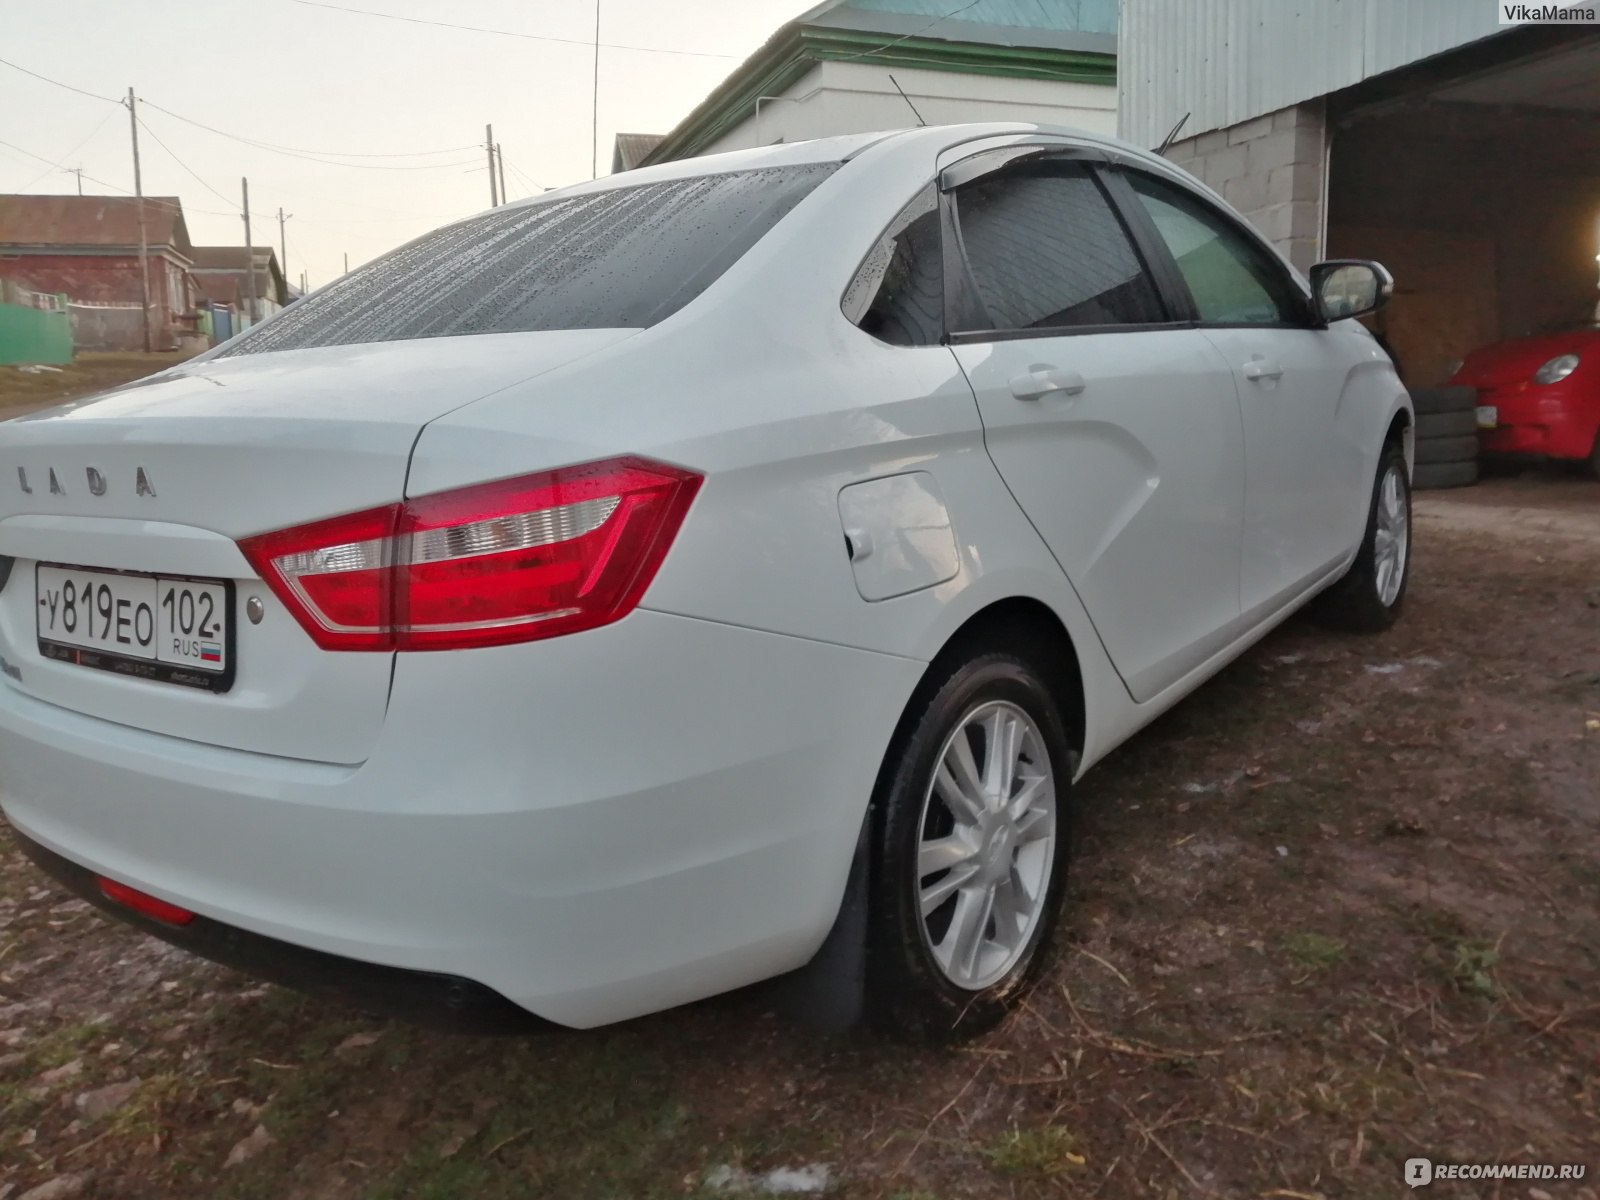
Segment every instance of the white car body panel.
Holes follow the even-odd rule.
[[[1233,625],[1240,613],[1239,575],[1245,460],[1238,399],[1230,372],[1201,331],[1161,329],[1138,335],[1092,334],[957,346],[956,352],[975,388],[983,417],[989,453],[1019,504],[1028,513],[1081,598],[1109,653],[1136,700],[1149,700],[1209,657],[1208,638]],[[1012,382],[1037,371],[1068,372],[1082,381],[1083,391],[1018,400]]]
[[[1351,364],[1340,395],[1306,414],[1250,413],[1232,375],[1233,344],[1190,329],[919,348],[887,346],[845,320],[839,300],[871,244],[942,166],[987,146],[1039,140],[1133,150],[1111,141],[1013,124],[835,139],[663,165],[567,190],[568,196],[719,171],[859,156],[821,185],[693,302],[650,328],[497,334],[232,356],[227,345],[143,385],[0,427],[0,553],[17,559],[0,603],[0,805],[19,831],[69,860],[233,927],[364,962],[463,976],[559,1024],[584,1027],[637,1016],[803,966],[831,929],[886,746],[928,664],[976,614],[1019,598],[1054,613],[1075,649],[1084,698],[1080,771],[1183,696],[1341,572],[1357,550],[1382,440],[1406,397],[1353,322],[1325,334]],[[688,517],[638,608],[618,623],[568,636],[484,649],[389,654],[320,651],[249,566],[235,539],[374,506],[626,453],[704,473]],[[37,561],[225,578],[266,610],[259,626],[236,618],[238,682],[224,697],[115,677],[40,658],[32,637],[32,567]],[[867,600],[847,550],[840,495],[869,482],[911,475],[942,503],[955,548],[907,565],[919,587]],[[1082,369],[1091,386],[1075,400],[1017,401],[1008,381],[1037,362]],[[1321,521],[1284,464],[1328,420],[1338,453],[1313,473]],[[874,513],[875,541],[913,543],[938,522],[922,502]],[[77,480],[92,466],[113,480],[108,497],[14,488],[17,467]],[[122,487],[140,466],[156,480],[153,498]]]
[[[1348,500],[1373,478],[1369,429],[1374,419],[1373,409],[1350,391],[1352,360],[1347,340],[1336,331],[1285,329],[1208,329],[1205,335],[1234,369],[1243,416],[1246,456],[1246,495],[1241,589],[1245,608],[1293,593],[1347,559],[1353,542]],[[1252,362],[1283,370],[1281,377],[1248,377],[1243,369]]]
[[[28,837],[102,873],[230,925],[350,958],[472,977],[547,1019],[579,1028],[602,1024],[730,989],[794,967],[815,953],[835,915],[863,812],[862,779],[869,781],[923,663],[642,610],[605,629],[514,647],[399,657],[391,713],[365,766],[338,767],[200,746],[66,712],[0,689],[0,747],[7,818]]]

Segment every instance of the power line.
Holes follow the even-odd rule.
[[[512,172],[530,191],[530,195],[537,195],[546,189],[508,158],[502,158],[506,165]]]
[[[228,132],[211,126],[147,100],[142,100],[144,107],[155,109],[169,116],[222,137],[259,149],[319,164],[361,169],[393,171],[443,169],[460,166],[473,160],[427,164],[388,164],[345,162],[330,158],[316,157],[315,153],[289,149]],[[452,151],[427,151],[420,154],[452,153],[477,147],[457,147]]]
[[[58,170],[69,170],[60,164],[8,142],[0,141],[0,145],[27,156],[40,162],[48,163]],[[128,189],[90,175],[85,172],[83,178],[126,196],[133,196],[132,192]],[[206,215],[229,217],[237,216],[237,212],[224,212],[195,208],[191,206],[182,206],[180,198],[179,203],[186,212],[198,213]],[[161,206],[168,202],[160,197],[144,196],[144,204]]]
[[[338,162],[337,157],[423,157],[457,153],[478,148],[474,145],[423,151],[386,154],[365,154],[349,152],[335,152],[313,151],[287,147],[227,132],[181,114],[150,101],[140,101],[147,107],[154,108],[169,116],[207,131],[253,147],[329,165],[356,167],[365,169],[402,170],[437,169],[459,164],[454,163],[398,165]]]
[[[0,146],[5,146],[28,157],[48,164],[55,169],[63,171],[68,170],[63,164],[44,157],[8,142],[0,141]],[[90,175],[85,174],[84,177],[101,186],[106,187],[125,194],[131,194],[129,190]]]
[[[174,161],[202,186],[227,204],[233,203],[230,198],[203,179],[176,154],[143,119],[139,118],[138,123]]]
[[[305,6],[408,23],[539,41],[580,46],[588,48],[596,45],[595,41],[587,39],[575,39],[439,21],[325,3],[320,0],[291,0]],[[639,46],[624,44],[600,43],[603,48],[652,53],[726,59],[736,59],[740,56],[721,53]]]
[[[871,55],[875,55],[894,46],[921,36],[945,21],[949,20],[978,5],[983,0],[972,0],[935,19],[919,29],[878,46],[836,59],[831,61],[850,61]]]
[[[232,205],[234,201],[209,183],[196,172],[167,145],[141,116],[139,124],[171,158],[202,186],[228,204]],[[219,216],[238,216],[237,211],[219,212],[189,207],[187,211]],[[315,225],[331,221],[338,224],[337,220],[313,216],[311,220]],[[271,214],[256,212],[252,212],[253,216],[265,220],[271,218]],[[358,221],[354,219],[346,223],[368,223],[373,218],[363,218]],[[399,218],[408,221],[430,219],[425,216],[413,218]]]
[[[85,145],[95,137],[110,119],[113,114],[108,112],[89,134],[67,152],[61,156],[63,162],[69,160]],[[33,179],[20,190],[26,192],[49,175],[51,171],[46,171]],[[59,168],[65,170],[73,170],[68,168]]]
[[[90,92],[45,76],[4,59],[0,59],[0,63],[32,77],[87,97],[118,105],[122,104],[121,100]]]
[[[477,149],[472,145],[421,151],[384,153],[350,152],[333,152],[289,147],[229,133],[197,121],[147,100],[140,100],[145,107],[155,108],[168,115],[211,132],[258,148],[305,158],[330,165],[353,166],[369,166],[365,164],[326,161],[338,158],[392,158],[436,156]],[[0,64],[57,87],[122,107],[124,101],[93,93],[23,67],[1,57]],[[429,165],[414,167],[379,167],[374,164],[371,169],[429,169]],[[443,166],[456,164],[437,164]]]

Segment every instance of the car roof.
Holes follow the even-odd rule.
[[[1074,128],[1021,122],[987,122],[885,130],[799,141],[682,159],[627,171],[576,184],[515,203],[514,207],[558,197],[574,196],[615,188],[747,170],[849,161],[881,145],[923,142],[936,151],[986,137],[1045,133],[1110,146],[1148,158],[1149,153],[1106,136]]]

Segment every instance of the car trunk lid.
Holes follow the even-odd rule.
[[[236,544],[239,538],[398,501],[404,495],[409,458],[422,427],[443,413],[629,337],[630,330],[587,330],[436,339],[231,357],[197,362],[94,398],[25,417],[0,427],[0,552],[11,564],[0,594],[0,684],[64,708],[134,727],[218,746],[327,762],[364,761],[384,718],[391,670],[389,653],[336,653],[319,650],[251,568]],[[40,652],[40,601],[65,578],[40,563],[92,571],[225,581],[232,593],[232,684],[223,692],[91,668],[82,659]]]

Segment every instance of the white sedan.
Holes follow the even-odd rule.
[[[1350,628],[1384,629],[1400,609],[1409,565],[1411,405],[1389,359],[1355,317],[1382,304],[1392,283],[1376,263],[1324,263],[1307,283],[1213,194],[1160,158],[1105,138],[1026,125],[979,125],[838,138],[664,164],[489,211],[415,240],[211,352],[146,381],[0,425],[0,805],[38,863],[106,909],[199,954],[378,1009],[468,1028],[611,1023],[781,975],[800,1009],[913,1034],[962,1037],[996,1023],[1039,973],[1062,903],[1074,780],[1303,604]]]

